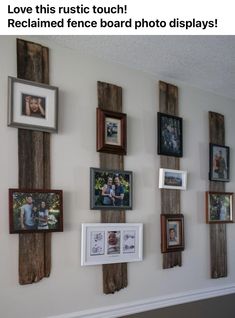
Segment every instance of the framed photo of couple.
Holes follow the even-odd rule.
[[[213,192],[209,191],[207,192],[206,193],[206,222],[209,223],[232,223],[233,221],[233,193],[225,192]]]
[[[141,261],[143,258],[143,224],[137,223],[90,223],[86,224],[82,224],[81,245],[81,266],[90,265],[129,262]]]
[[[33,130],[36,130],[48,132],[57,132],[58,128],[58,88],[56,87],[31,81],[28,81],[8,76],[8,126]]]
[[[63,195],[62,190],[31,190],[17,189],[9,189],[9,223],[10,233],[44,232],[59,232],[63,231]]]
[[[215,181],[228,182],[230,179],[230,166],[229,168],[230,162],[230,148],[228,147],[210,143],[210,165],[209,178],[211,181]]]
[[[120,210],[121,209],[132,209],[133,175],[131,171],[115,170],[104,169],[96,168],[90,168],[90,208],[95,210],[108,209]]]
[[[184,218],[183,214],[161,214],[161,253],[165,253],[184,250]]]

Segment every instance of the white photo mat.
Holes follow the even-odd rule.
[[[168,169],[160,168],[159,171],[159,188],[172,189],[186,190],[187,186],[187,171],[178,170],[172,169]]]
[[[82,223],[81,244],[81,266],[113,263],[130,262],[141,261],[143,258],[143,224],[137,223]]]

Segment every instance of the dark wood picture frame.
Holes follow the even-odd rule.
[[[205,199],[206,205],[206,223],[211,223],[209,224],[218,223],[233,223],[233,193],[229,192],[216,192],[208,191],[205,193],[206,197],[206,201]]]
[[[95,210],[107,209],[110,210],[131,210],[132,208],[133,179],[133,173],[130,171],[126,171],[117,169],[115,170],[95,168],[90,168],[90,209]],[[120,182],[121,190],[120,188],[116,190],[116,177],[118,177]],[[119,199],[121,191],[123,194],[123,200]],[[112,179],[108,185],[109,180],[107,179]],[[106,191],[105,186],[107,189]]]
[[[125,113],[110,111],[99,108],[97,108],[97,151],[102,152],[115,154],[122,155],[126,155],[127,149],[127,117]]]
[[[184,249],[184,218],[183,214],[161,214],[161,252],[163,253],[167,253],[177,251],[183,251]]]
[[[211,143],[209,144],[210,150],[210,163],[209,176],[209,180],[213,181],[228,182],[230,181],[230,149],[228,146],[224,146],[216,144]]]
[[[51,232],[63,232],[63,190],[55,190],[51,189],[47,190],[23,189],[9,189],[9,230],[11,234],[18,233]]]
[[[159,112],[157,113],[158,123],[158,154],[161,155],[171,156],[178,157],[182,157],[183,155],[183,119],[180,117]]]

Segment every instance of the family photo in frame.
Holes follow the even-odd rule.
[[[9,189],[9,217],[10,233],[44,232],[59,232],[63,231],[63,195],[62,190],[37,190]]]
[[[162,253],[166,253],[176,251],[183,251],[184,249],[184,218],[183,214],[161,214],[161,251]]]
[[[159,188],[170,189],[186,190],[187,184],[187,172],[185,171],[170,169],[166,169],[160,168],[159,171]]]
[[[58,128],[58,88],[50,85],[20,79],[8,76],[8,126],[33,130],[36,130],[48,132],[57,132]]]
[[[232,223],[233,221],[233,193],[225,192],[215,192],[207,191],[205,195],[206,195],[206,222],[209,223]]]
[[[230,179],[230,166],[229,168],[230,160],[230,148],[228,147],[210,143],[210,167],[209,178],[211,181],[215,181],[228,182]]]
[[[102,209],[132,209],[132,182],[133,176],[131,171],[115,170],[104,169],[96,168],[90,168],[90,208],[99,210]]]

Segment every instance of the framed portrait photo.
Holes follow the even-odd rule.
[[[179,117],[158,112],[158,154],[160,155],[164,155],[178,157],[182,157],[183,155],[183,125],[182,121],[183,121],[181,117]]]
[[[102,108],[97,108],[97,151],[122,155],[126,155],[127,143],[126,125],[127,126],[126,114],[123,113],[110,111],[101,109]]]
[[[230,179],[230,171],[229,167],[230,159],[230,148],[228,147],[210,143],[210,164],[209,179],[212,181],[217,181],[228,182]]]
[[[162,253],[166,253],[176,251],[180,251],[184,250],[184,218],[183,214],[161,214],[161,251]]]
[[[58,88],[56,87],[31,81],[28,81],[8,76],[8,126],[26,129],[43,131],[52,133],[53,132],[57,132],[58,128]]]
[[[104,169],[96,168],[90,168],[90,208],[95,210],[106,209],[111,209],[118,210],[123,209],[128,210],[132,209],[132,191],[133,175],[131,171],[115,170]]]
[[[208,191],[207,193],[206,191],[206,222],[209,223],[232,223],[233,221],[233,193],[223,192],[225,193],[219,192],[212,192]]]
[[[82,224],[81,245],[81,266],[90,265],[129,262],[141,261],[143,258],[143,224],[137,223],[90,223],[86,224]]]
[[[170,169],[166,169],[160,168],[159,171],[159,188],[171,189],[186,190],[187,186],[187,172],[185,171]]]
[[[9,223],[10,233],[44,232],[63,232],[63,194],[62,190],[51,190],[13,189],[9,189]]]

